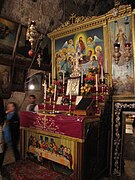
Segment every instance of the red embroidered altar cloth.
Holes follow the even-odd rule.
[[[20,126],[26,128],[32,128],[39,129],[44,131],[51,132],[55,133],[72,137],[82,139],[84,138],[85,129],[84,126],[86,117],[82,116],[69,116],[60,114],[56,115],[43,114],[39,114],[31,112],[20,112]],[[87,119],[90,118],[89,116]]]

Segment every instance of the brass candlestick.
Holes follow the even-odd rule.
[[[83,83],[81,83],[81,89],[83,87]]]
[[[52,113],[55,114],[55,109],[56,103],[57,102],[53,101],[53,109]]]
[[[105,85],[104,87],[105,83],[105,79],[100,79],[101,89],[101,94],[104,94],[105,92]]]
[[[61,103],[62,106],[64,104],[64,100],[65,90],[65,86],[63,82],[62,92],[62,96]]]
[[[72,107],[72,100],[70,98],[69,103],[69,111],[67,115],[70,116],[72,115],[72,111],[71,113]]]
[[[63,88],[62,89],[63,95],[64,97],[65,89],[65,84],[63,82]]]
[[[52,98],[50,94],[49,99],[49,104],[52,105]]]
[[[96,107],[98,107],[98,91],[96,91]]]
[[[47,90],[47,86],[45,78],[44,81],[44,85],[43,83],[44,91],[44,108],[43,113],[46,113],[46,102]]]
[[[106,85],[105,79],[106,80],[104,77],[104,79],[100,81],[101,87],[101,94],[104,95],[106,94],[107,96],[108,92],[108,81]]]
[[[96,91],[96,107],[95,105],[96,109],[95,115],[99,116],[101,113],[101,109],[98,102],[98,91]]]
[[[43,112],[45,115],[46,111],[46,99],[44,99],[44,108]]]

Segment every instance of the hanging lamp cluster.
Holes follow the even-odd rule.
[[[120,59],[123,58],[124,58],[124,59],[127,64],[130,60],[132,55],[131,52],[131,43],[129,39],[130,35],[130,28],[129,17],[126,15],[124,19],[124,21],[123,28],[119,27],[118,21],[116,19],[114,22],[114,48],[113,53],[112,55],[114,59],[116,64],[119,64]],[[113,13],[112,11],[113,16],[117,18],[117,17],[119,13],[118,8],[120,4],[120,1],[118,0],[114,0],[114,8]]]

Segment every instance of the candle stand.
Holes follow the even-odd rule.
[[[44,108],[43,112],[45,115],[46,111],[46,99],[44,99]]]
[[[47,90],[47,86],[45,78],[44,81],[44,85],[43,83],[44,91],[44,108],[43,113],[46,113],[46,102]]]
[[[101,94],[103,94],[101,95],[105,94],[105,79],[100,79]]]
[[[64,97],[65,91],[65,84],[63,82],[62,93]]]
[[[49,98],[49,105],[52,105],[52,95],[50,95]]]
[[[69,111],[67,115],[70,116],[72,115],[72,111],[71,113],[72,107],[72,100],[70,98],[69,103]]]
[[[101,92],[102,95],[106,94],[107,96],[108,92],[108,85],[105,84],[105,79],[101,80],[100,78],[100,82]]]
[[[55,111],[56,103],[57,102],[53,101],[53,109],[52,113],[55,114]]]
[[[96,91],[96,107],[98,107],[98,91]]]
[[[52,112],[54,115],[55,111],[56,101],[56,97],[57,91],[56,93],[57,89],[56,91],[57,87],[55,83],[54,93],[53,106],[53,112]]]
[[[96,100],[95,111],[95,115],[99,116],[101,112],[100,113],[101,109],[100,106],[99,108],[98,95],[98,91],[96,91]]]
[[[83,83],[81,83],[81,89],[83,87]]]

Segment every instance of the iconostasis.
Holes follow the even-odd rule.
[[[134,50],[133,52],[135,39],[134,23],[135,19],[134,17],[135,11],[131,9],[131,5],[123,5],[116,8],[114,8],[104,15],[91,17],[77,17],[76,15],[72,14],[68,21],[67,21],[48,35],[51,39],[52,45],[52,80],[64,80],[66,84],[69,79],[80,77],[80,84],[84,86],[86,84],[95,86],[96,84],[95,76],[97,73],[98,80],[98,84],[102,80],[108,85],[113,87],[115,95],[133,95],[134,93]],[[62,77],[64,73],[64,79]]]

